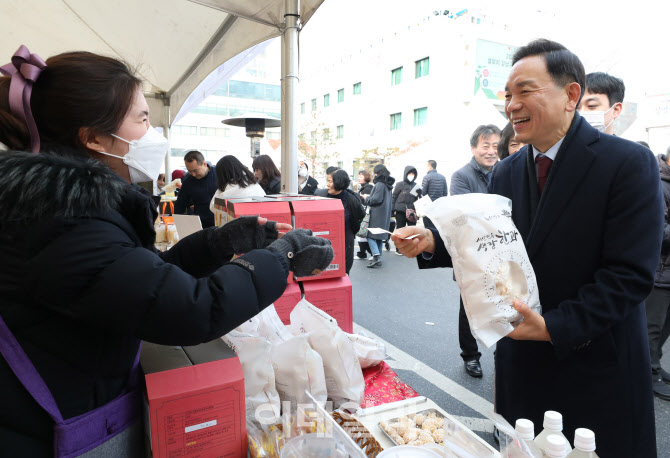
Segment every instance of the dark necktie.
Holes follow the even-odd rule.
[[[553,162],[551,158],[542,155],[538,155],[535,159],[537,166],[538,186],[540,194],[541,195],[545,186],[550,169]]]

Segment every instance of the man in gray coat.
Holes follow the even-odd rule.
[[[434,201],[443,196],[448,196],[448,188],[446,178],[441,174],[436,171],[437,163],[433,160],[429,160],[427,163],[428,172],[424,177],[422,181],[422,195],[428,195],[432,201]],[[434,224],[427,217],[423,217],[424,227],[431,228],[435,228]]]
[[[473,156],[469,163],[464,166],[453,174],[451,180],[451,196],[470,193],[486,193],[489,182],[490,174],[498,161],[497,148],[501,132],[497,126],[492,125],[481,125],[475,129],[470,140],[471,149]],[[466,372],[473,377],[483,377],[482,368],[479,360],[481,356],[477,343],[471,332],[469,323],[461,297],[459,315],[459,342]]]

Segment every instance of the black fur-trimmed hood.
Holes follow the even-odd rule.
[[[118,209],[120,201],[130,187],[103,163],[77,154],[35,153],[0,151],[0,175],[2,182],[0,189],[0,226],[11,226],[31,224],[50,217],[69,218],[83,218]]]

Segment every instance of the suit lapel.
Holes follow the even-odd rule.
[[[531,259],[540,247],[542,243],[554,227],[555,223],[565,210],[580,184],[590,169],[596,154],[587,146],[598,139],[598,132],[590,126],[577,113],[571,127],[559,151],[550,171],[548,179],[538,205],[527,242],[528,255]]]

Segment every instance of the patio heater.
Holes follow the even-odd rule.
[[[246,130],[246,136],[250,138],[250,155],[252,158],[260,154],[260,139],[264,137],[266,128],[279,127],[281,126],[281,120],[276,118],[257,113],[248,113],[241,116],[229,118],[222,121],[223,124],[239,127],[244,127]]]

